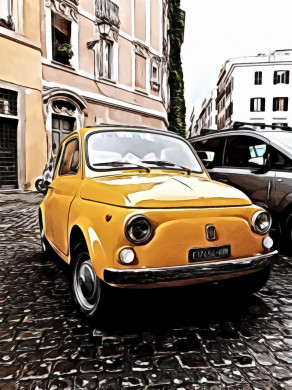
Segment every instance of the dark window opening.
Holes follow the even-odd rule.
[[[288,111],[288,97],[275,97],[277,98],[273,98],[273,111]]]
[[[257,71],[256,73],[255,71],[255,75],[254,84],[257,85],[261,85],[262,83],[262,73],[261,71]]]
[[[62,17],[56,13],[52,12],[52,50],[53,60],[62,63],[66,65],[70,65],[70,59],[72,58],[73,54],[71,43],[71,22],[68,20]]]
[[[18,188],[18,179],[17,156],[17,129],[18,121],[15,119],[5,118],[1,118],[0,123],[0,188]]]
[[[289,71],[287,70],[285,71],[274,71],[274,84],[278,84],[281,83],[285,84],[289,84]]]
[[[265,98],[251,98],[250,101],[250,111],[253,112],[261,112],[265,111]]]
[[[0,114],[8,115],[17,116],[17,92],[0,88]]]

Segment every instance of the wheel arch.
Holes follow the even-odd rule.
[[[80,243],[86,245],[87,249],[89,250],[88,244],[84,233],[82,229],[77,225],[74,225],[71,230],[70,232],[69,239],[69,254],[70,256],[69,263],[71,263],[72,255],[74,251],[74,248]]]

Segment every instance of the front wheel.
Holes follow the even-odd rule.
[[[91,262],[87,248],[78,246],[80,247],[73,252],[72,258],[73,264],[72,274],[73,290],[74,299],[83,315],[89,320],[95,319],[101,312],[103,307],[105,291],[106,286],[97,276]]]

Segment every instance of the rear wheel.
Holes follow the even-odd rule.
[[[74,250],[72,256],[73,266],[72,271],[73,293],[75,301],[83,315],[89,320],[96,319],[101,313],[104,305],[105,293],[108,287],[97,276],[91,262],[88,250],[85,245],[79,244]]]
[[[45,235],[43,227],[42,221],[40,221],[40,237],[42,249],[43,254],[47,257],[51,257],[55,255],[55,253],[53,249],[49,243]]]
[[[287,219],[286,226],[285,224],[284,230],[281,241],[281,248],[283,252],[283,254],[290,256],[292,255],[292,213]]]

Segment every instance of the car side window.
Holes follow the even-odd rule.
[[[262,167],[265,165],[268,154],[268,146],[265,142],[258,138],[249,136],[230,136],[228,138],[224,164],[226,166],[242,168],[253,167]]]
[[[271,158],[270,156],[271,168],[272,170],[285,171],[292,171],[292,160],[275,148],[273,147],[271,147]]]
[[[78,172],[79,166],[79,143],[77,139],[73,139],[68,142],[65,146],[60,166],[59,172],[59,176],[76,174]]]
[[[208,139],[195,142],[193,145],[198,155],[204,164],[209,168],[216,166],[217,167],[222,166],[223,151],[225,138],[223,137],[218,137],[216,138]]]

